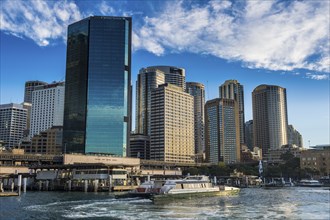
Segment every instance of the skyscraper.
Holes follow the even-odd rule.
[[[53,126],[63,126],[64,99],[65,87],[64,82],[54,83],[45,85],[41,85],[36,87],[32,94],[32,105],[30,123],[30,139],[35,135],[39,134],[40,132],[45,131]]]
[[[204,152],[204,112],[205,98],[205,94],[204,85],[200,83],[194,82],[187,82],[186,85],[186,92],[194,97],[194,121],[195,149],[195,154],[200,154]]]
[[[28,81],[25,83],[25,87],[24,102],[31,103],[32,103],[32,93],[35,89],[38,86],[43,85],[47,85],[47,83],[45,82],[39,81],[35,80],[37,81]]]
[[[298,147],[303,147],[303,142],[302,135],[292,126],[294,125],[288,125],[288,144],[291,145],[296,145]]]
[[[253,125],[254,143],[254,147],[258,147],[262,149],[262,153],[263,157],[267,155],[269,149],[279,149],[283,145],[288,144],[287,137],[288,120],[287,113],[287,108],[286,89],[278,86],[272,85],[260,85],[254,89],[252,93],[253,109]]]
[[[253,135],[253,120],[250,120],[245,123],[245,134],[246,144],[248,148],[252,151],[254,146]]]
[[[160,85],[165,83],[165,74],[163,71],[150,67],[140,69],[139,73],[137,77],[136,88],[136,122],[135,127],[136,125],[135,133],[146,135],[150,135],[150,124],[151,102],[151,90],[156,88]]]
[[[243,85],[242,85],[236,80],[226,80],[224,84],[222,84],[219,88],[219,97],[221,98],[228,99],[232,99],[236,101],[238,105],[239,109],[239,121],[240,137],[240,141],[241,145],[246,143],[245,136],[245,123],[244,102],[244,92]]]
[[[173,162],[190,163],[194,162],[194,120],[193,97],[182,90],[181,88],[171,84],[164,84],[152,90],[151,95],[151,114],[150,155],[150,159],[155,160],[159,160],[169,162]]]
[[[9,104],[4,104],[0,105],[0,140],[4,141],[4,146],[7,147],[14,147],[18,145],[23,137],[24,130],[26,129],[27,125],[26,126],[27,116],[27,109],[26,109],[22,106],[24,105],[11,103]]]
[[[222,99],[218,98],[211,100],[207,101],[205,105],[205,143],[206,159],[208,162],[216,164],[220,162],[229,163],[235,163],[240,162],[240,143],[239,120],[238,116],[239,110],[238,106],[235,100],[231,99]]]
[[[130,84],[131,78],[131,41],[132,19],[127,17],[91,16],[68,26],[66,73],[66,88],[64,117],[63,140],[64,148],[66,152],[86,153],[106,153],[115,155],[126,156],[126,151],[129,146],[131,103],[131,88]]]
[[[177,86],[183,89],[181,90],[184,91],[185,91],[185,69],[177,67],[171,66],[152,66],[147,68],[152,68],[157,69],[165,73],[165,83],[169,83]]]

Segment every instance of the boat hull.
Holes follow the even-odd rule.
[[[169,194],[171,193],[165,194],[158,194],[152,195],[150,199],[155,203],[159,203],[163,202],[172,201],[180,199],[187,199],[199,197],[206,197],[221,196],[225,196],[236,195],[238,194],[240,190],[238,189],[234,189],[236,190],[228,190],[218,191],[198,192],[191,192],[185,193]]]

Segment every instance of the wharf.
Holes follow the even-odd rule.
[[[16,192],[0,192],[0,197],[7,197],[14,196],[18,196],[20,195]]]

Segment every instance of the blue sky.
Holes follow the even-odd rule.
[[[135,91],[136,76],[140,68],[157,65],[170,65],[186,68],[186,81],[202,82],[206,87],[207,99],[217,98],[218,88],[225,80],[236,79],[244,86],[245,98],[245,114],[246,120],[252,119],[251,91],[260,84],[269,84],[281,86],[287,89],[289,124],[293,125],[303,136],[305,146],[312,145],[329,144],[329,111],[330,33],[329,1],[320,0],[306,1],[196,1],[173,1],[141,1],[137,0],[127,1],[103,1],[93,0],[73,1],[1,0],[0,26],[1,78],[0,100],[1,104],[13,102],[18,103],[23,101],[25,80],[40,80],[48,82],[64,80],[65,76],[66,44],[67,25],[91,15],[133,16],[132,83]]]

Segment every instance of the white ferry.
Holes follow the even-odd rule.
[[[316,180],[308,180],[304,179],[306,180],[301,180],[298,184],[298,186],[305,187],[319,187],[323,186],[323,184]]]
[[[157,201],[165,199],[178,198],[185,198],[195,196],[214,196],[229,195],[236,194],[241,190],[235,187],[221,186],[213,186],[208,177],[206,176],[189,176],[184,179],[171,180],[167,180],[164,185],[160,189],[159,194],[155,194],[150,198],[154,201]]]

